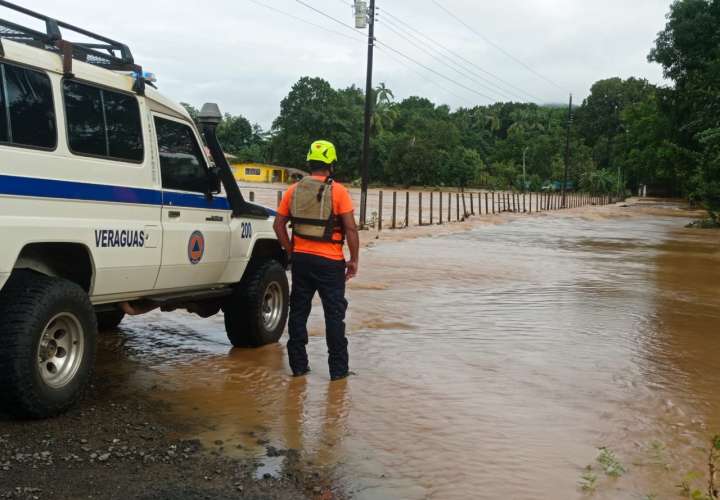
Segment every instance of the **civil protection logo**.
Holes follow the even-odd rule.
[[[205,242],[203,234],[199,231],[194,231],[191,235],[188,244],[188,257],[190,262],[194,265],[200,262],[204,254]]]

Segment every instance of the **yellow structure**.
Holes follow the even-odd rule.
[[[236,181],[249,182],[280,183],[287,183],[296,178],[304,177],[308,173],[295,169],[265,164],[255,163],[240,163],[231,165]]]

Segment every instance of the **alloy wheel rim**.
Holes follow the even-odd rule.
[[[283,304],[283,296],[281,286],[276,282],[271,282],[266,288],[263,298],[262,309],[262,319],[264,328],[269,331],[274,330],[278,325],[282,316]]]
[[[41,336],[37,351],[37,365],[41,379],[48,386],[55,389],[60,389],[72,381],[76,375],[83,360],[84,348],[84,329],[76,316],[70,313],[64,312],[53,317],[46,325]]]

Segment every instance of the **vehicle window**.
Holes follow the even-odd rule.
[[[143,160],[143,146],[139,107],[137,99],[132,96],[69,80],[65,80],[63,85],[69,145],[73,153],[97,156],[126,161],[139,162]]]
[[[100,89],[65,80],[64,87],[65,110],[68,129],[69,148],[74,152],[98,156],[108,156],[103,115],[101,93]]]
[[[133,96],[117,93],[103,91],[109,151],[107,156],[118,158],[125,158],[140,161],[143,157],[143,147],[138,104],[137,99]]]
[[[0,141],[16,145],[53,149],[56,144],[57,132],[51,85],[49,77],[41,72],[7,64],[0,64],[0,72],[2,92],[0,92],[0,135]]]
[[[163,188],[186,191],[205,193],[207,186],[207,172],[200,148],[190,127],[178,122],[156,117],[155,124],[161,166],[162,184]]]

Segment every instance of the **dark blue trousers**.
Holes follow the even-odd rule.
[[[326,328],[326,341],[328,349],[328,360],[331,378],[347,374],[349,360],[344,321],[348,303],[345,298],[345,262],[332,260],[309,254],[295,253],[292,259],[292,286],[288,327],[289,331],[289,339],[287,346],[289,361],[293,373],[302,373],[309,368],[306,346],[308,342],[307,322],[312,306],[312,299],[318,291],[323,306]]]

